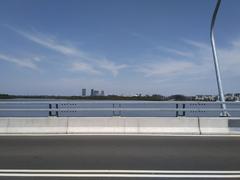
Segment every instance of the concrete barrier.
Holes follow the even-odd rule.
[[[117,117],[80,117],[82,118],[75,117],[72,117],[68,118],[68,128],[67,133],[71,134],[74,133],[124,133],[124,121]]]
[[[228,123],[229,133],[232,134],[240,134],[240,118],[230,118],[228,119]]]
[[[25,117],[17,118],[13,117],[15,118],[7,118],[7,125],[4,133],[10,133],[8,134],[15,133],[13,134],[30,133],[34,133],[38,134],[43,133],[66,133],[67,131],[67,120],[62,118],[46,117],[48,118],[40,117],[33,118]],[[2,119],[2,117],[0,120],[1,123]]]
[[[200,130],[201,134],[229,134],[228,122],[228,118],[226,117],[201,117],[200,120]]]
[[[8,122],[8,118],[0,118],[0,134],[3,133],[7,133]]]
[[[139,129],[138,133],[152,133],[171,134],[199,134],[198,119],[193,117],[187,117],[189,118],[183,117],[159,117],[157,118],[147,118],[149,119],[140,118],[138,119]]]
[[[186,118],[178,117],[180,118],[150,117],[60,117],[56,117],[26,118],[20,117],[22,118],[0,118],[1,126],[0,133],[12,133],[16,134],[20,133],[34,133],[38,134],[43,133],[50,133],[57,134],[55,133],[68,134],[85,134],[89,133],[92,134],[96,133],[97,134],[101,133],[106,134],[171,134],[199,134],[199,130],[197,120],[197,118]]]
[[[0,120],[0,134],[22,134],[20,133],[29,134],[45,134],[95,134],[158,134],[204,134],[208,135],[215,134],[240,134],[240,118],[235,118],[203,117],[199,118],[183,117],[16,117],[3,118],[3,116]]]
[[[168,134],[166,133],[173,134],[199,134],[199,130],[198,125],[197,118],[176,118],[154,117],[97,117],[99,118],[93,117],[87,117],[83,118],[68,118],[68,134],[77,133],[96,133],[129,134],[135,133],[140,134]]]
[[[236,134],[240,134],[240,118],[222,117],[214,118],[216,117],[204,117],[200,118],[200,130],[202,134],[229,134],[227,135]]]

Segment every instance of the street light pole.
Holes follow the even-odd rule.
[[[229,114],[226,109],[226,104],[224,104],[225,100],[223,91],[221,77],[219,68],[219,64],[217,56],[215,43],[214,34],[214,27],[216,18],[221,2],[221,0],[218,0],[213,14],[211,24],[210,35],[212,50],[214,63],[216,76],[218,89],[218,92],[220,100],[223,104],[221,104],[221,106],[223,110],[220,116],[229,116]]]

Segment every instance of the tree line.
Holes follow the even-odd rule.
[[[167,101],[171,100],[180,101],[189,101],[194,100],[194,97],[190,96],[186,96],[178,94],[169,96],[157,95],[136,96],[122,96],[116,95],[98,96],[65,96],[47,95],[14,95],[4,94],[0,94],[0,99],[58,99],[77,100],[137,100],[156,101]]]

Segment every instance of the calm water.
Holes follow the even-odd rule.
[[[134,117],[175,117],[177,112],[163,111],[123,111],[111,111],[108,110],[104,111],[74,111],[74,108],[111,108],[115,107],[126,108],[176,108],[176,103],[168,104],[159,102],[137,101],[77,101],[77,103],[73,101],[69,101],[61,102],[57,100],[28,100],[27,103],[23,103],[23,100],[12,100],[10,101],[0,101],[0,109],[18,109],[25,108],[30,109],[43,108],[41,109],[49,108],[49,101],[51,101],[52,107],[55,108],[57,103],[59,108],[70,108],[66,111],[60,111],[59,114],[60,117],[66,117],[70,116],[77,117],[109,117],[113,116]],[[49,116],[49,111],[0,111],[0,117],[45,117]],[[185,108],[192,108],[196,109],[201,108],[220,108],[220,104],[207,104],[203,102],[198,104],[191,103],[185,104]],[[219,116],[220,112],[210,112],[203,111],[199,112],[186,112],[185,116],[191,117],[196,116],[208,116],[210,117]],[[240,109],[240,103],[236,104],[228,104],[227,107],[230,108],[236,108]],[[240,111],[236,112],[236,111],[233,112],[229,111],[232,117],[240,117]],[[178,102],[180,108],[182,108],[182,103]],[[55,111],[51,113],[55,116]],[[179,112],[180,116],[183,112]],[[8,102],[4,104],[3,102]],[[16,102],[21,102],[20,104]]]

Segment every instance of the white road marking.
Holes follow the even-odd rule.
[[[3,136],[152,136],[175,137],[240,137],[240,134],[213,134],[209,135],[201,134],[202,135],[198,134],[143,134],[145,133],[139,134],[129,133],[125,134],[121,133],[117,133],[113,134],[109,133],[91,133],[67,134],[63,134],[59,133],[59,134],[50,133],[38,134],[33,133],[35,134],[18,133],[20,134],[7,133],[1,134],[0,132],[0,137]]]
[[[119,177],[126,178],[130,177],[161,178],[229,178],[240,178],[240,171],[202,171],[196,170],[198,171],[192,170],[189,171],[185,170],[43,170],[23,169],[0,169],[0,177]]]
[[[130,177],[147,178],[229,178],[235,178],[239,179],[240,177],[240,175],[199,175],[193,175],[189,174],[185,175],[165,174],[32,174],[14,173],[2,173],[1,175],[0,173],[0,177],[119,177],[126,178]]]
[[[12,169],[0,169],[0,173],[5,173],[9,172],[14,173],[53,173],[60,173],[58,172],[65,173],[157,173],[176,174],[240,174],[240,170],[226,171],[219,171],[213,170],[215,171],[201,170],[74,170],[54,169]]]

